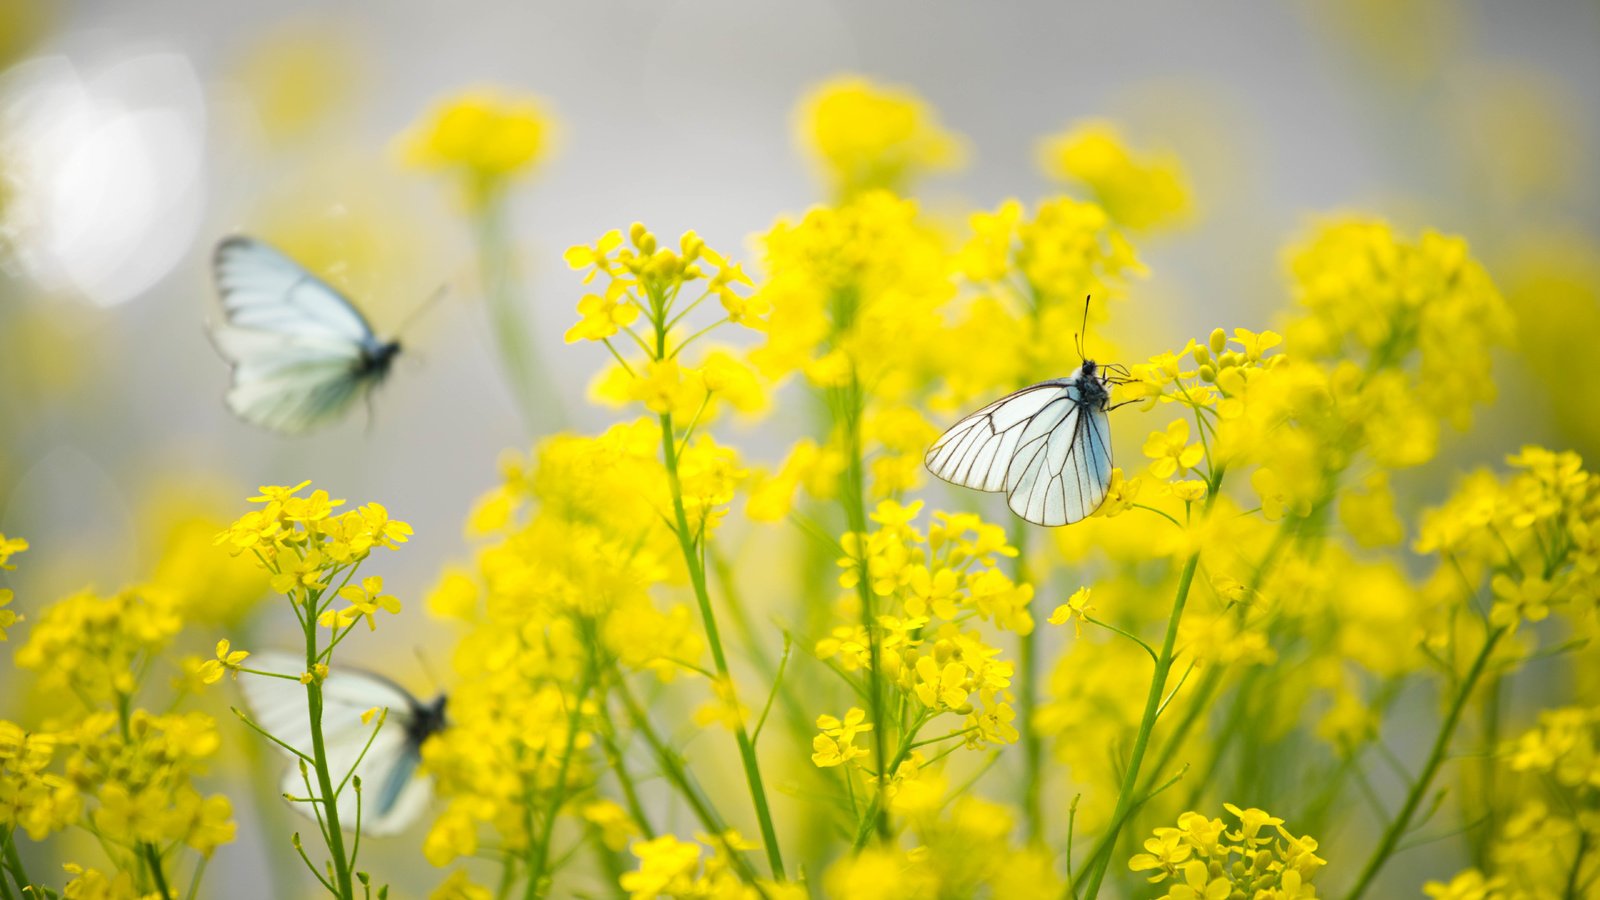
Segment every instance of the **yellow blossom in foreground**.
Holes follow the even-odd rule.
[[[230,641],[224,639],[219,641],[216,647],[216,658],[205,662],[201,665],[200,676],[203,683],[210,684],[220,680],[225,672],[232,672],[236,678],[241,664],[250,655],[249,651],[231,649]]]
[[[1071,620],[1074,625],[1074,637],[1082,637],[1082,625],[1088,620],[1088,614],[1095,608],[1089,603],[1091,588],[1081,587],[1072,594],[1066,603],[1058,606],[1051,613],[1048,620],[1050,624],[1059,625]]]

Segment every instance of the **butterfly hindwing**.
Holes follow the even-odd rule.
[[[421,754],[415,726],[421,706],[408,691],[386,678],[357,668],[334,668],[323,682],[323,733],[329,769],[336,786],[350,771],[362,781],[360,808],[362,832],[371,835],[393,834],[413,823],[431,798],[430,781],[416,776]],[[304,685],[295,680],[246,675],[240,680],[253,720],[261,728],[308,756],[312,751]],[[304,669],[304,659],[267,650],[251,656],[252,667],[287,674]],[[308,786],[293,755],[281,782],[282,791],[299,799],[319,792],[314,774]],[[352,778],[339,793],[337,804],[343,826],[353,829],[356,823],[357,797]],[[382,727],[373,735],[377,723],[362,723],[362,714],[376,707],[388,710]],[[294,807],[308,816],[312,814],[307,804],[297,802]]]

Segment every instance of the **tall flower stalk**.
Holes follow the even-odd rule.
[[[478,263],[478,273],[500,362],[525,426],[531,431],[544,424],[564,419],[559,398],[552,389],[535,349],[535,338],[508,220],[509,190],[514,180],[534,170],[550,153],[553,121],[540,99],[477,88],[436,106],[401,139],[406,162],[419,169],[441,172],[453,180],[469,219]]]
[[[361,837],[362,785],[356,771],[364,752],[344,771],[336,771],[330,759],[326,736],[324,684],[333,666],[335,649],[361,625],[375,630],[378,613],[399,613],[399,601],[383,592],[382,578],[370,577],[355,585],[350,582],[374,548],[397,549],[413,532],[408,524],[389,518],[386,508],[374,503],[337,515],[334,510],[345,503],[320,490],[301,496],[309,481],[292,487],[263,487],[254,502],[261,504],[217,536],[216,542],[236,555],[251,554],[271,575],[273,588],[287,599],[302,636],[304,669],[300,673],[267,671],[243,666],[248,653],[231,650],[226,641],[218,646],[217,659],[209,664],[216,669],[247,673],[251,677],[297,681],[305,687],[308,746],[298,746],[271,732],[249,712],[234,710],[243,722],[287,754],[300,772],[306,795],[289,797],[292,803],[303,804],[316,825],[329,858],[319,867],[307,854],[298,831],[291,841],[311,874],[332,895],[343,900],[355,899],[357,879],[368,890],[370,876],[357,870]],[[386,711],[374,709],[361,716],[372,728],[367,747],[386,721]]]
[[[610,232],[592,247],[573,247],[566,256],[572,266],[608,276],[603,294],[589,294],[578,306],[583,319],[568,332],[568,340],[597,340],[603,342],[628,378],[627,395],[642,402],[657,417],[661,461],[667,482],[669,511],[662,513],[674,534],[699,611],[702,627],[714,666],[712,689],[723,712],[717,717],[732,729],[772,877],[782,882],[787,876],[760,764],[737,692],[710,592],[706,565],[709,532],[719,514],[711,496],[687,496],[685,485],[685,452],[696,446],[694,433],[732,372],[709,365],[696,373],[698,385],[686,379],[680,356],[695,341],[724,324],[749,321],[753,310],[733,286],[749,283],[737,265],[729,263],[691,232],[684,234],[676,251],[659,246],[656,237],[637,222],[630,228],[626,247],[619,231]],[[684,335],[677,329],[701,303],[714,296],[719,300],[724,314]],[[624,334],[644,356],[637,365],[629,362],[612,341]],[[649,330],[641,336],[632,325],[642,315]],[[696,297],[679,298],[685,287],[702,288]],[[710,487],[714,496],[724,487]]]

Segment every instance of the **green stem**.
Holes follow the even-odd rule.
[[[718,677],[729,696],[726,700],[738,710],[738,703],[707,586],[706,575],[696,544],[696,532],[690,528],[683,499],[673,421],[670,412],[659,415],[662,437],[662,449],[672,500],[676,534],[691,580]],[[779,881],[787,880],[784,865],[755,750],[741,715],[734,728],[738,748],[772,874]]]
[[[579,720],[583,704],[594,684],[595,672],[592,662],[587,664],[573,704],[568,711],[566,739],[552,796],[546,805],[544,823],[530,859],[524,896],[529,900],[546,895],[542,889],[549,850],[557,818],[565,799],[567,778],[579,731]],[[594,636],[590,633],[587,638],[592,642]]]
[[[317,644],[316,617],[309,612],[313,599],[307,598],[308,613],[303,618],[307,671],[314,674],[306,685],[309,725],[312,744],[312,760],[320,798],[310,801],[321,805],[325,818],[324,835],[333,864],[335,893],[342,900],[355,900],[352,875],[346,854],[332,777],[329,767],[322,725],[323,701],[322,684],[314,675],[319,655]]]
[[[600,703],[599,733],[603,750],[621,789],[630,814],[646,839],[654,839],[657,835],[639,798],[636,785],[626,766],[626,762],[616,740],[616,728],[612,721],[607,699],[602,695]]]
[[[5,867],[11,874],[17,885],[18,889],[25,897],[32,893],[36,893],[33,888],[33,884],[27,874],[15,844],[15,827],[6,832],[4,840],[4,853]],[[12,897],[10,889],[5,883],[3,876],[0,876],[0,889],[3,889],[3,896],[8,900]]]
[[[539,365],[530,342],[530,330],[519,300],[515,264],[507,242],[504,209],[500,197],[488,197],[474,219],[481,282],[503,368],[526,426],[533,430],[541,420],[561,417],[558,403],[545,410],[540,410]]]
[[[141,843],[140,849],[144,859],[150,870],[158,892],[164,900],[172,900],[173,896],[168,886],[165,878],[161,856],[156,847],[149,843]]]
[[[1179,627],[1198,563],[1200,554],[1196,551],[1190,555],[1182,571],[1162,647],[1150,683],[1144,710],[1120,788],[1117,801],[1106,835],[1102,840],[1104,850],[1097,865],[1091,860],[1091,873],[1084,895],[1091,900],[1096,897],[1114,852],[1119,834],[1136,802],[1140,772],[1161,703],[1174,658]]]
[[[855,534],[860,569],[857,588],[861,624],[868,638],[868,705],[874,727],[871,732],[878,798],[884,796],[896,765],[886,765],[887,722],[884,715],[884,702],[881,666],[881,645],[877,630],[874,595],[871,587],[865,550],[868,526],[865,504],[865,465],[861,426],[863,407],[860,386],[852,373],[851,383],[845,388],[843,415],[847,445],[846,483],[842,496],[850,530]],[[887,842],[893,837],[886,805],[875,798],[871,808],[872,826],[881,840]]]
[[[1019,655],[1020,677],[1018,688],[1018,701],[1024,759],[1022,798],[1028,841],[1041,846],[1045,837],[1042,805],[1043,757],[1043,741],[1035,725],[1038,702],[1038,682],[1039,676],[1037,656],[1038,629],[1036,621],[1027,633],[1019,635]],[[1018,517],[1014,522],[1011,542],[1016,551],[1013,579],[1019,585],[1029,582],[1029,574],[1026,562],[1026,547],[1029,534],[1028,525]]]
[[[724,840],[728,827],[696,787],[681,762],[656,731],[644,709],[633,696],[620,671],[613,663],[612,672],[617,695],[621,698],[635,728],[645,739],[657,761],[663,776],[676,788],[707,833],[715,839]],[[730,860],[746,883],[755,884],[756,876],[742,852],[736,847],[725,844]]]
[[[1508,629],[1501,627],[1491,632],[1458,688],[1435,739],[1424,767],[1412,785],[1401,808],[1387,828],[1346,899],[1356,900],[1365,894],[1379,871],[1394,852],[1431,785],[1448,752],[1448,748],[1463,711],[1485,670],[1493,650]]]

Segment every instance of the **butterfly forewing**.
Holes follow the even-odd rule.
[[[1022,389],[962,419],[933,444],[924,459],[929,469],[940,478],[965,487],[992,492],[1006,489],[1008,468],[1030,423],[1054,402],[1067,396],[1065,386],[1059,382],[1046,382]]]
[[[336,419],[359,393],[381,378],[387,365],[373,363],[393,355],[393,346],[385,348],[361,313],[341,294],[272,247],[247,237],[232,237],[219,244],[215,257],[215,276],[227,323],[212,330],[218,351],[234,366],[233,383],[227,396],[228,408],[245,420],[276,431],[298,433]]]
[[[341,294],[273,247],[248,237],[235,236],[219,243],[214,259],[217,284],[227,318],[236,327],[308,337],[324,337],[360,342],[375,341],[372,330],[361,313]]]

